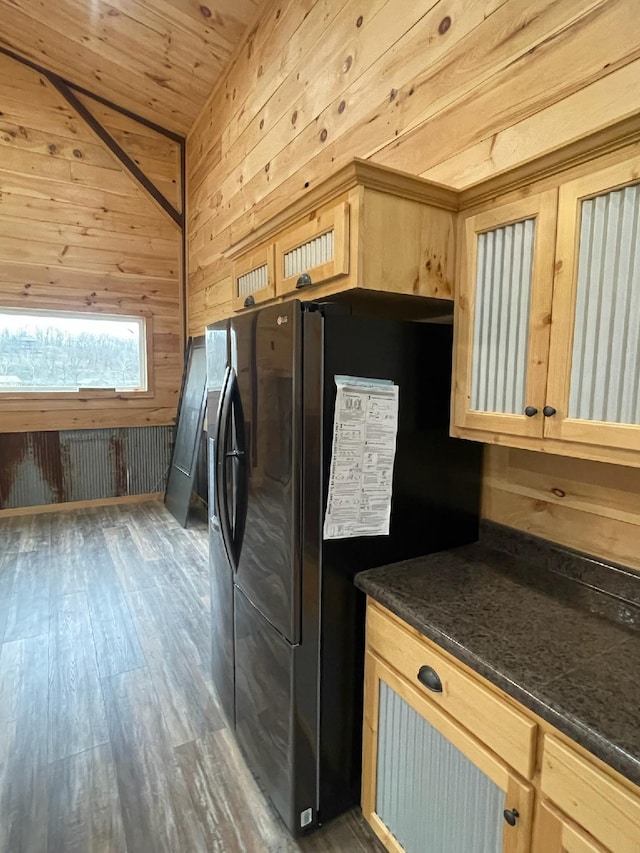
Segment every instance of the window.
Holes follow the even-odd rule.
[[[147,391],[147,366],[146,321],[139,317],[94,315],[68,312],[28,311],[0,308],[0,393],[42,392],[77,392],[87,389],[108,389],[114,391]]]

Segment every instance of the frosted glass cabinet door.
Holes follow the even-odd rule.
[[[349,202],[342,202],[332,208],[317,214],[311,219],[281,237],[275,244],[276,272],[276,292],[279,296],[297,292],[301,276],[309,276],[309,284],[317,284],[349,274]]]
[[[549,416],[545,418],[545,436],[640,451],[640,184],[638,180],[639,158],[633,162],[614,166],[561,186],[559,195],[557,253],[547,403]]]
[[[553,190],[505,206],[467,217],[464,223],[464,241],[459,293],[456,308],[456,390],[454,400],[454,424],[463,429],[488,430],[515,435],[542,437],[552,290],[557,193]]]
[[[267,244],[257,248],[237,259],[233,264],[232,283],[232,305],[234,310],[241,310],[275,298],[275,273],[274,250],[273,244]]]
[[[389,851],[409,853],[529,853],[532,819],[533,789],[517,777],[484,746],[372,653],[366,655],[362,809],[365,817]]]

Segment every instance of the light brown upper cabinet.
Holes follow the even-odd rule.
[[[563,177],[547,178],[507,197],[509,203],[485,203],[461,214],[459,229],[460,251],[458,297],[456,307],[456,358],[452,432],[460,436],[640,466],[640,313],[640,159],[637,155],[605,165],[587,164]]]
[[[546,403],[557,411],[544,424],[546,437],[640,451],[640,157],[564,184],[560,187],[555,281],[552,313],[553,319]]]
[[[553,190],[463,219],[464,248],[457,308],[458,342],[455,407],[455,425],[467,429],[482,429],[523,436],[542,436],[541,410],[544,404],[547,373],[556,216],[557,192]]]
[[[314,215],[311,219],[279,239],[275,245],[275,251],[277,275],[277,295],[288,295],[303,287],[324,282],[348,275],[349,269],[349,203],[343,202],[325,211]]]
[[[253,263],[269,264],[254,254],[272,248],[274,253],[274,290],[259,290],[259,299],[319,299],[350,291],[365,294],[392,294],[452,301],[455,267],[455,230],[459,195],[455,191],[410,175],[360,160],[355,160],[309,189],[307,193],[270,218],[260,221],[259,212],[254,211],[252,219],[260,224],[225,252],[239,270],[253,269]],[[253,307],[259,300],[255,292],[240,291],[238,276],[234,275],[234,308]]]
[[[275,295],[275,273],[274,250],[273,245],[263,245],[252,249],[234,262],[232,276],[232,304],[234,311],[272,299]]]

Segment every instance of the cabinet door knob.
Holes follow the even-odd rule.
[[[311,285],[312,281],[311,276],[307,273],[303,273],[298,277],[296,284],[296,288],[302,288]]]
[[[249,295],[245,298],[244,303],[244,307],[251,307],[255,305],[255,300],[253,296]]]
[[[524,412],[527,417],[532,417],[538,414],[538,409],[535,407],[530,405],[525,408]]]
[[[550,417],[556,414],[556,410],[553,406],[546,405],[543,409],[543,413],[545,417]]]
[[[504,818],[507,823],[511,826],[515,826],[519,817],[519,811],[516,809],[506,809],[503,813]]]
[[[433,692],[442,692],[443,688],[440,678],[437,673],[432,667],[426,665],[422,665],[417,675],[418,680],[428,689]]]

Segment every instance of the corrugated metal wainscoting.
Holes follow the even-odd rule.
[[[164,490],[170,459],[174,428],[170,426],[139,427],[2,434],[0,438],[0,509],[34,506],[160,492]]]
[[[377,791],[376,812],[408,853],[502,853],[504,792],[499,788],[388,686],[381,681],[379,704]]]

